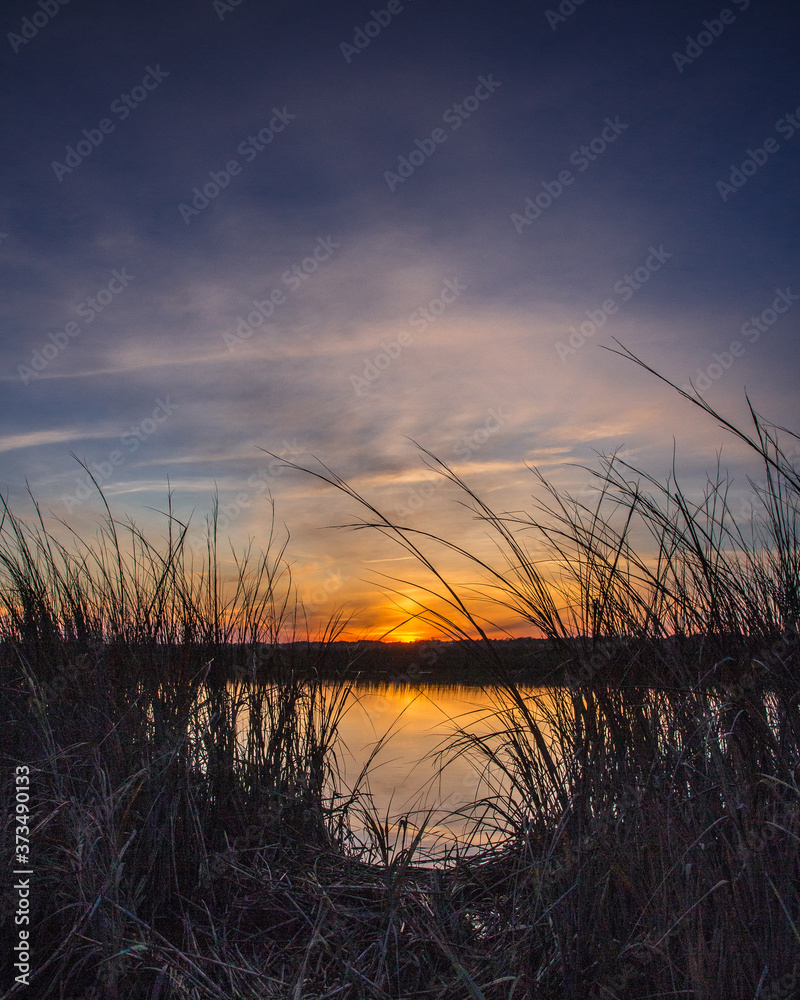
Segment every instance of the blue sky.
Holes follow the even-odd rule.
[[[411,438],[446,460],[499,510],[525,508],[534,484],[525,463],[538,466],[561,485],[578,490],[589,477],[573,467],[617,448],[656,477],[669,472],[674,442],[684,482],[699,489],[720,448],[740,487],[754,468],[729,436],[645,372],[602,349],[616,338],[678,384],[698,381],[710,402],[738,418],[745,413],[744,388],[767,418],[796,428],[800,278],[797,262],[800,79],[796,71],[798,15],[782,4],[741,0],[730,4],[528,3],[256,4],[256,0],[123,4],[24,0],[3,7],[4,147],[0,224],[4,287],[0,303],[1,491],[23,510],[26,482],[44,507],[86,532],[99,511],[71,451],[93,466],[115,511],[161,531],[168,480],[179,510],[200,528],[216,488],[232,541],[265,541],[272,495],[277,520],[289,530],[295,581],[318,621],[339,601],[358,614],[355,632],[396,622],[371,574],[413,574],[412,565],[378,537],[327,529],[358,516],[356,506],[309,477],[285,470],[261,449],[307,464],[319,458],[390,514],[483,551],[487,543],[447,486],[433,486]]]

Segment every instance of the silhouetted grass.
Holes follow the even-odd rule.
[[[36,507],[30,524],[5,507],[0,533],[3,811],[12,816],[14,766],[30,767],[33,966],[29,996],[65,998],[457,998],[691,997],[700,1000],[784,1000],[800,990],[800,706],[798,676],[798,474],[774,432],[753,412],[754,432],[739,431],[700,400],[698,404],[749,444],[765,466],[764,486],[754,487],[755,516],[744,525],[732,515],[721,471],[693,499],[672,479],[663,485],[612,455],[601,464],[595,502],[569,497],[541,479],[538,505],[529,517],[495,514],[450,468],[428,455],[497,537],[503,559],[498,569],[451,542],[391,521],[329,470],[313,473],[365,505],[365,526],[396,538],[434,578],[422,616],[452,637],[468,640],[493,676],[496,705],[487,736],[465,723],[443,751],[442,765],[464,754],[499,783],[465,812],[476,832],[434,864],[423,864],[424,828],[378,815],[362,785],[342,786],[337,728],[350,696],[347,682],[321,682],[326,650],[343,628],[339,617],[302,656],[280,640],[297,635],[302,620],[280,542],[271,534],[265,552],[242,554],[229,588],[219,567],[213,514],[202,559],[187,551],[185,526],[167,507],[165,537],[156,543],[106,509],[99,536],[90,543],[51,528]],[[476,595],[513,610],[561,651],[561,684],[528,696],[512,681],[473,606]],[[438,545],[459,552],[485,575],[486,585],[469,591],[447,580],[431,554]],[[562,569],[555,581],[532,555],[528,536]],[[1,911],[7,956],[14,940],[13,907]],[[11,978],[4,996],[27,995]],[[490,846],[477,846],[486,829],[495,835]],[[356,817],[367,840],[352,833]]]

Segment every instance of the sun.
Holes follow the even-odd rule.
[[[425,641],[431,637],[422,632],[417,632],[397,630],[388,635],[385,641],[396,642],[404,644],[409,644],[420,641]]]

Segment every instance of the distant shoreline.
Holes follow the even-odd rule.
[[[344,678],[366,684],[468,686],[495,684],[500,681],[535,686],[575,686],[605,683],[626,686],[671,687],[729,685],[753,680],[755,659],[769,668],[774,662],[776,648],[786,640],[730,636],[690,636],[658,640],[605,639],[594,644],[583,638],[556,640],[525,637],[490,641],[492,654],[481,640],[421,640],[409,643],[386,643],[378,640],[282,643],[257,654],[266,670],[280,672],[282,668],[310,669],[324,679],[339,680]]]
[[[780,653],[797,647],[797,634],[768,638],[730,635],[671,637],[659,640],[625,637],[594,642],[582,637],[556,640],[525,637],[485,642],[474,640],[423,640],[407,643],[372,640],[326,642],[311,640],[276,643],[241,644],[227,641],[183,644],[124,643],[95,640],[54,640],[64,655],[107,659],[124,671],[150,670],[152,666],[193,674],[203,670],[212,685],[252,677],[280,682],[291,676],[312,676],[322,680],[373,685],[470,687],[510,683],[525,686],[584,686],[645,687],[678,690],[689,688],[769,687],[770,672],[782,669]],[[45,673],[59,673],[55,648],[41,665]],[[27,642],[12,643],[25,656]]]

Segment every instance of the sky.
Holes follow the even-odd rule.
[[[732,437],[653,376],[605,349],[618,341],[678,385],[693,383],[726,415],[745,420],[745,389],[760,412],[778,424],[798,427],[800,76],[797,72],[798,10],[766,0],[645,5],[629,2],[436,2],[315,3],[200,0],[129,4],[104,0],[10,0],[3,8],[0,355],[0,490],[17,512],[30,513],[27,487],[48,513],[91,535],[102,508],[75,456],[91,468],[116,514],[163,536],[168,489],[196,544],[217,493],[221,532],[236,548],[267,543],[272,506],[279,534],[288,531],[293,580],[316,628],[340,605],[353,617],[346,637],[391,633],[394,640],[431,634],[421,621],[405,622],[425,580],[411,558],[375,532],[336,529],[364,515],[356,502],[266,453],[318,470],[322,462],[392,519],[489,555],[490,542],[453,487],[432,475],[417,444],[443,459],[497,511],[531,509],[534,465],[563,489],[584,490],[599,454],[614,452],[661,479],[676,461],[686,489],[699,490],[720,449],[738,491],[758,469]],[[458,584],[473,584],[477,574],[440,549],[436,564]],[[527,623],[490,609],[492,620],[515,635],[531,634]]]

